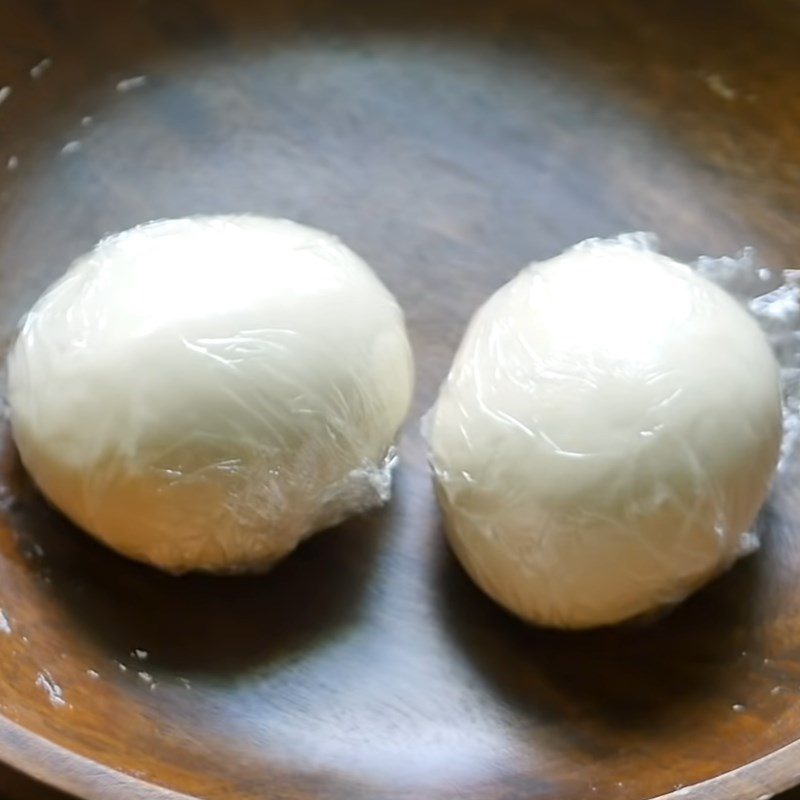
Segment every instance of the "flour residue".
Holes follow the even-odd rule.
[[[48,57],[43,59],[30,69],[30,75],[32,79],[37,80],[47,71],[52,67],[53,63],[52,59]]]
[[[52,706],[57,707],[67,707],[69,703],[65,700],[62,687],[56,682],[48,671],[45,670],[37,674],[35,685],[43,690],[47,695]]]
[[[723,76],[717,73],[710,73],[704,76],[704,81],[711,92],[728,101],[732,101],[736,99],[738,95],[736,89],[731,86]]]
[[[129,92],[144,87],[147,83],[147,76],[143,75],[139,75],[125,79],[119,81],[116,87],[117,91],[123,93]]]

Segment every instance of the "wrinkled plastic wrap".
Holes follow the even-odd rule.
[[[242,216],[159,221],[104,240],[41,297],[24,321],[8,363],[11,425],[23,462],[43,493],[75,523],[126,555],[175,572],[198,570],[231,572],[264,569],[312,533],[388,500],[396,436],[408,410],[413,382],[412,358],[400,307],[366,264],[334,237],[288,221]]]
[[[658,254],[655,236],[638,233],[607,240],[589,240],[551,261],[533,264],[493,295],[473,317],[436,404],[423,423],[447,532],[454,551],[475,581],[494,599],[529,622],[556,627],[583,628],[625,621],[674,605],[758,545],[751,526],[771,484],[782,438],[785,453],[797,439],[800,296],[792,274],[759,267],[751,250],[735,258],[703,259],[690,268]]]

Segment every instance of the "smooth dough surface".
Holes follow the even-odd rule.
[[[730,565],[747,547],[748,531],[768,490],[778,456],[781,433],[781,393],[777,363],[760,328],[738,302],[685,265],[618,240],[591,241],[528,269],[495,293],[473,318],[428,422],[428,437],[439,495],[453,549],[471,576],[492,598],[522,618],[540,625],[579,628],[615,623],[679,601]]]
[[[154,222],[104,240],[41,297],[25,320],[9,360],[9,394],[13,431],[23,462],[45,495],[76,523],[125,555],[177,572],[190,570],[237,571],[264,568],[293,549],[305,537],[388,498],[392,445],[409,407],[413,378],[412,358],[401,309],[362,259],[330,235],[287,221],[248,216],[221,216]]]

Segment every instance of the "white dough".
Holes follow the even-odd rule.
[[[365,263],[332,236],[291,222],[248,216],[222,216],[155,222],[104,240],[43,295],[26,318],[9,361],[9,391],[13,432],[25,465],[45,495],[73,521],[125,555],[171,570],[239,571],[264,568],[293,549],[305,537],[388,498],[392,445],[408,410],[413,380],[412,360],[401,309]]]
[[[748,530],[767,493],[777,459],[781,434],[781,395],[777,363],[758,325],[732,297],[682,264],[619,240],[588,242],[550,261],[532,265],[495,293],[473,317],[429,421],[429,444],[449,540],[465,568],[488,595],[523,619],[546,626],[581,628],[615,623],[679,601],[726,568],[748,547]]]

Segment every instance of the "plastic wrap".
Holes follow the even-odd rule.
[[[26,317],[9,360],[9,394],[12,428],[23,462],[45,495],[73,521],[122,553],[174,572],[191,570],[232,571],[263,569],[293,549],[305,536],[385,501],[389,497],[395,438],[408,410],[413,382],[412,357],[400,308],[368,266],[334,237],[287,221],[244,216],[195,218],[152,223],[104,240],[43,295]]]
[[[797,432],[798,292],[779,272],[758,268],[750,251],[735,259],[701,259],[694,269],[657,254],[655,236],[630,233],[612,240],[588,240],[557,258],[531,266],[498,290],[474,316],[425,427],[446,529],[454,550],[475,581],[493,598],[524,619],[543,625],[578,628],[621,622],[679,602],[756,545],[751,524],[768,491],[778,457],[784,417],[788,443]],[[757,321],[772,341],[778,364]]]

